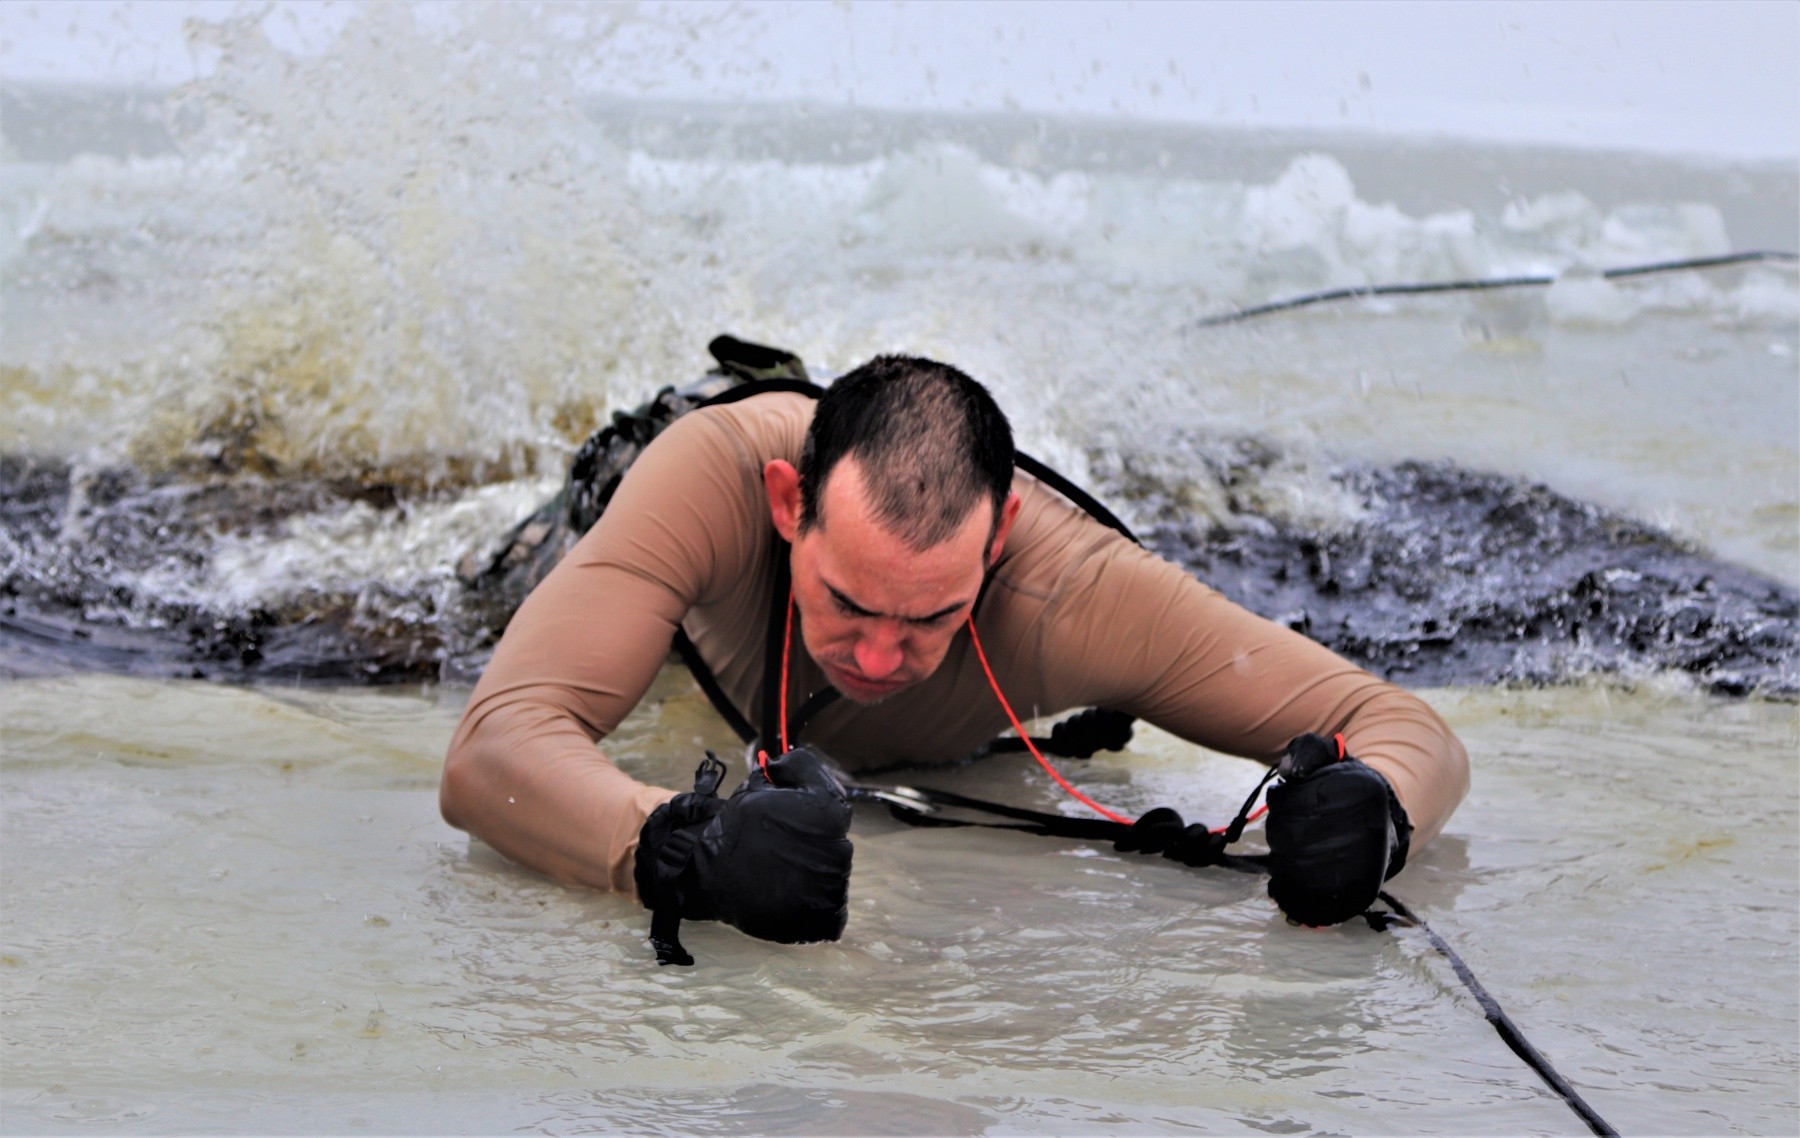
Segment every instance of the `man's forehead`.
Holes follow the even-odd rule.
[[[825,474],[822,485],[817,489],[813,522],[815,528],[824,529],[829,513],[849,514],[853,525],[874,527],[908,546],[913,552],[923,555],[964,538],[980,518],[980,528],[990,536],[998,515],[984,495],[976,499],[954,533],[943,541],[922,548],[912,544],[879,517],[878,507],[866,468],[855,454],[847,454]],[[977,547],[975,555],[979,558],[985,550],[985,540]]]
[[[822,525],[828,504],[837,507],[841,511],[847,509],[874,519],[875,504],[864,465],[856,455],[850,453],[842,458],[824,474],[823,481],[817,491],[818,500],[816,504],[817,520]]]
[[[984,557],[988,527],[975,511],[951,538],[923,550],[915,549],[876,518],[860,469],[845,463],[828,480],[821,497],[831,502],[830,508],[821,512],[814,530],[800,539],[812,545],[818,556],[818,571],[828,587],[864,611],[918,620],[972,600],[985,571]]]

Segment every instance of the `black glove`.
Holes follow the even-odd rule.
[[[1383,882],[1404,868],[1413,828],[1386,778],[1358,760],[1344,755],[1341,742],[1306,733],[1292,741],[1277,771],[1283,780],[1268,791],[1269,895],[1289,917],[1305,925],[1326,926],[1353,918],[1373,904]]]
[[[694,964],[677,939],[680,919],[721,920],[754,937],[784,943],[837,940],[846,925],[852,845],[847,836],[853,811],[845,793],[814,749],[802,746],[754,770],[728,800],[716,795],[726,767],[711,753],[696,771],[695,792],[679,795],[650,814],[641,833],[633,872],[640,899],[653,913],[651,937],[660,964]]]

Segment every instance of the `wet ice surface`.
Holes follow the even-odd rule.
[[[1147,421],[1127,444],[1095,445],[1085,454],[1101,492],[1137,521],[1145,544],[1252,611],[1296,629],[1383,677],[1431,685],[1563,681],[1595,673],[1681,674],[1715,694],[1793,697],[1800,689],[1800,595],[1790,585],[1736,565],[1620,511],[1573,499],[1533,480],[1468,470],[1449,460],[1334,464],[1256,436],[1229,436]],[[396,486],[298,479],[154,479],[127,469],[83,471],[62,462],[0,458],[0,675],[36,675],[83,667],[170,677],[390,681],[476,675],[514,609],[593,518],[564,508],[604,482],[576,461],[561,492],[522,521],[534,491],[525,483],[409,495]],[[487,564],[513,567],[473,577],[452,563]],[[1756,536],[1774,547],[1784,527],[1775,523]]]
[[[1477,684],[1501,681],[1557,682],[1596,672],[1686,674],[1715,694],[1800,694],[1800,594],[1768,578],[1719,561],[1627,517],[1567,498],[1543,486],[1438,464],[1406,463],[1391,469],[1348,469],[1334,479],[1361,514],[1355,522],[1317,529],[1234,509],[1221,525],[1177,516],[1145,530],[1147,545],[1249,609],[1295,629],[1383,677],[1417,684]],[[1270,461],[1252,449],[1241,465]]]
[[[5,1128],[13,1132],[619,1130],[679,1133],[1162,1133],[1182,1131],[1568,1133],[1580,1124],[1508,1051],[1418,933],[1295,930],[1274,914],[1257,877],[1184,868],[1084,844],[978,831],[919,832],[859,810],[852,918],[840,944],[780,949],[706,923],[684,928],[698,968],[657,969],[636,903],[556,885],[512,866],[436,818],[435,781],[460,696],[431,689],[247,689],[93,676],[7,683],[0,691],[4,719],[5,907],[0,919]],[[1475,793],[1392,887],[1457,947],[1538,1048],[1623,1133],[1780,1133],[1796,1123],[1796,768],[1800,731],[1792,705],[1717,700],[1671,690],[1586,687],[1429,693],[1475,756]],[[1067,766],[1083,789],[1126,812],[1161,804],[1222,820],[1258,771],[1145,730],[1130,753]],[[702,746],[730,743],[683,675],[669,672],[613,742],[623,767],[672,785],[687,778]],[[1055,810],[1053,789],[1012,758],[918,776],[918,781]]]

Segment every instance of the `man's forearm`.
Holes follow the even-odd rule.
[[[647,816],[676,792],[641,783],[618,769],[572,722],[564,726],[539,720],[535,730],[503,715],[489,717],[478,725],[465,724],[451,745],[440,789],[440,806],[446,822],[472,833],[509,858],[563,882],[633,893],[632,861],[639,833]]]
[[[1348,750],[1388,780],[1414,828],[1412,846],[1416,851],[1437,835],[1469,788],[1469,762],[1466,750],[1442,719],[1415,694],[1383,683],[1343,726]]]

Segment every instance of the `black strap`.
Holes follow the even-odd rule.
[[[1594,1134],[1607,1138],[1618,1138],[1618,1134],[1574,1089],[1529,1042],[1492,996],[1476,978],[1469,967],[1442,937],[1395,896],[1383,889],[1377,896],[1393,910],[1392,915],[1371,910],[1365,917],[1371,928],[1381,931],[1397,925],[1408,925],[1419,928],[1435,949],[1450,962],[1455,973],[1476,1000],[1487,1019],[1511,1050],[1532,1068],[1544,1081],[1582,1120]]]
[[[1051,467],[1023,451],[1015,450],[1015,465],[1057,491],[1098,521],[1119,532],[1136,544],[1143,545],[1133,531],[1104,505],[1085,490]]]
[[[694,791],[658,808],[658,812],[681,810],[685,824],[672,829],[653,852],[652,885],[645,900],[652,912],[650,939],[660,965],[692,966],[696,961],[679,942],[679,930],[685,908],[689,866],[696,851],[705,817],[694,817],[693,808],[699,803],[717,803],[717,791],[727,771],[726,766],[710,749],[695,771]]]
[[[817,713],[833,703],[841,697],[841,692],[833,686],[828,685],[813,694],[797,709],[790,714],[788,725],[788,736],[791,741],[797,741],[802,729]]]
[[[747,745],[760,741],[763,747],[779,746],[780,665],[784,644],[786,605],[792,582],[787,543],[777,540],[772,554],[774,582],[771,611],[765,639],[764,690],[760,717],[761,730],[732,702],[685,632],[678,629],[674,642],[675,649],[715,709]],[[755,396],[779,392],[801,394],[818,399],[825,389],[805,379],[748,379],[695,405],[694,410],[731,404]],[[741,354],[744,349],[760,347],[735,342],[730,346]],[[790,724],[789,738],[798,733]]]
[[[743,380],[757,380],[777,378],[797,378],[805,381],[808,377],[803,361],[796,355],[783,349],[741,340],[728,334],[721,334],[708,343],[708,350],[724,373]]]
[[[710,703],[744,743],[749,744],[757,738],[757,732],[750,722],[728,697],[684,630],[678,627],[673,640],[674,648]]]
[[[917,827],[978,827],[1010,830],[1057,838],[1110,841],[1123,849],[1162,856],[1192,866],[1215,865],[1245,872],[1267,872],[1266,855],[1232,855],[1224,848],[1241,836],[1244,821],[1262,788],[1274,774],[1272,770],[1252,793],[1234,821],[1223,833],[1213,833],[1201,824],[1182,826],[1179,815],[1167,808],[1149,812],[1137,825],[1096,818],[1078,818],[1036,811],[929,788],[904,787],[905,797],[936,807],[958,808],[1017,820],[1009,823],[940,817],[869,787],[849,787],[852,797],[878,798],[886,803],[895,819]],[[1172,821],[1167,827],[1155,827],[1159,815]]]
[[[692,966],[696,961],[679,942],[679,932],[685,900],[682,881],[697,844],[697,833],[691,829],[679,829],[670,834],[657,854],[657,872],[664,883],[652,912],[650,940],[660,965]]]
[[[808,395],[816,400],[824,394],[824,388],[807,380],[787,379],[744,380],[739,384],[696,404],[693,410],[730,404],[759,395],[778,392],[785,392]]]

